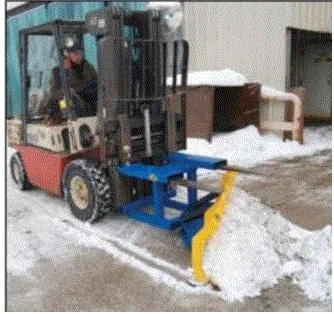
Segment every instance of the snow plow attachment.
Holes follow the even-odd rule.
[[[201,226],[201,229],[196,233],[192,234],[191,251],[191,260],[194,278],[197,282],[202,284],[208,282],[209,278],[203,269],[204,253],[206,245],[210,238],[212,238],[218,229],[220,225],[222,217],[224,214],[230,198],[234,185],[238,173],[234,171],[229,171],[224,173],[221,184],[222,189],[222,193],[218,196],[215,203],[205,212],[204,216],[204,220],[201,224],[197,221],[197,225],[191,226],[189,228]]]
[[[159,166],[135,163],[121,166],[118,171],[124,176],[150,181],[152,186],[152,194],[124,204],[121,209],[124,213],[140,221],[165,229],[171,229],[180,228],[182,239],[186,247],[192,250],[191,254],[192,264],[195,280],[201,283],[207,282],[208,278],[203,269],[204,250],[208,241],[214,234],[218,228],[222,217],[228,204],[233,187],[238,173],[254,174],[245,169],[228,166],[227,161],[223,159],[190,155],[178,153],[169,155],[167,160]],[[197,180],[197,172],[199,168],[211,170],[225,170],[220,186],[212,187],[205,182]],[[177,186],[186,187],[186,197],[182,201],[175,199]],[[179,214],[173,217],[168,215],[170,209],[176,210]],[[207,192],[204,196],[199,197],[198,190]],[[148,207],[152,208],[151,213],[144,210]]]

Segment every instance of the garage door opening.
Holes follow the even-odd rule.
[[[331,123],[332,119],[332,33],[310,31],[292,28],[287,28],[287,68],[286,85],[287,89],[303,86],[306,90],[305,99],[305,106],[304,110],[305,120],[306,124],[315,123]]]

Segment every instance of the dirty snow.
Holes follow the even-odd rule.
[[[332,130],[331,126],[327,126],[319,128],[305,128],[305,143],[302,145],[294,141],[284,141],[280,138],[271,134],[261,135],[258,130],[253,124],[245,128],[232,132],[213,135],[212,144],[203,139],[187,138],[187,148],[186,153],[204,156],[213,156],[219,158],[226,158],[231,165],[250,166],[262,163],[271,159],[282,158],[293,158],[297,156],[304,156],[311,155],[317,152],[328,149],[332,149]]]
[[[310,299],[323,301],[331,299],[332,277],[331,273],[332,241],[332,227],[328,226],[318,231],[307,231],[289,222],[278,213],[260,203],[261,202],[240,189],[236,189],[226,211],[224,218],[219,230],[209,243],[206,252],[204,265],[207,272],[212,280],[217,283],[222,290],[221,293],[223,298],[230,301],[241,300],[246,297],[260,296],[263,289],[277,284],[279,279],[285,276],[292,277]]]

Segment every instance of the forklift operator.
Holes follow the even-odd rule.
[[[90,116],[96,115],[97,105],[97,75],[95,69],[88,61],[84,59],[82,49],[79,43],[68,40],[64,52],[63,60],[66,74],[66,80],[71,91],[75,113],[77,117]],[[61,102],[64,97],[64,93],[62,87],[59,67],[55,67],[52,71],[52,74],[50,82],[50,96],[47,102],[47,123],[52,124],[61,121],[62,113]]]

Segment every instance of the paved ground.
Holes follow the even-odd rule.
[[[269,174],[276,173],[284,178],[280,179],[278,185],[274,176],[270,177],[262,182],[257,182],[246,180],[240,185],[249,193],[259,198],[270,207],[277,209],[288,219],[294,223],[306,229],[313,230],[320,229],[327,225],[332,223],[332,155],[330,151],[308,157],[293,158],[292,160],[274,161],[269,165],[257,167],[259,171]]]
[[[143,253],[138,259],[159,274],[166,277],[164,283],[156,281],[143,270],[143,272],[115,258],[101,249],[89,248],[73,244],[64,256],[47,257],[41,256],[29,273],[18,275],[8,274],[7,289],[8,295],[6,308],[10,311],[331,311],[331,303],[312,302],[303,296],[299,288],[286,279],[274,287],[263,291],[261,297],[246,300],[242,303],[228,303],[222,300],[214,293],[197,292],[191,288],[187,291],[182,291],[165,282],[176,279],[178,283],[186,282],[181,272],[177,272],[173,267],[159,263]],[[279,174],[281,178],[260,178],[239,176],[238,185],[253,195],[259,197],[268,205],[281,211],[285,217],[304,228],[317,229],[331,223],[331,152],[327,151],[314,156],[288,160],[274,161],[269,164],[256,167],[257,171],[269,174]],[[178,241],[176,234],[169,233],[116,216],[107,218],[105,223],[101,223],[102,228],[110,223],[116,231],[115,218],[117,222],[119,231],[118,235],[139,247],[143,247],[160,259],[184,269],[189,268],[189,254]],[[129,260],[138,255],[131,248],[122,246],[122,242],[117,242],[111,238],[105,239],[100,237],[101,243],[107,242],[116,246]],[[48,199],[48,196],[39,191],[28,197],[38,204],[40,198]],[[19,194],[8,195],[8,208],[14,203]],[[72,221],[64,218],[63,223],[69,227],[77,228]],[[142,236],[132,239],[129,235],[131,230],[135,230]],[[79,230],[84,238],[86,229]],[[50,210],[51,214],[52,200],[50,197]]]

